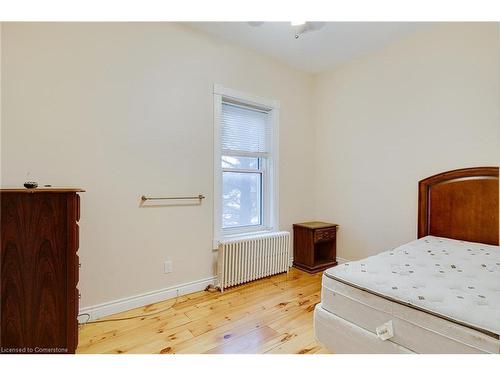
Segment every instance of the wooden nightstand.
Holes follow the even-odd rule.
[[[294,231],[294,237],[293,244],[294,257],[293,266],[310,273],[315,273],[337,265],[336,256],[336,233],[338,225],[329,223],[313,221],[313,222],[298,223],[293,225]]]

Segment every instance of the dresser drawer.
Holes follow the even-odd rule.
[[[316,229],[314,232],[314,243],[318,242],[327,241],[335,239],[336,233],[336,227],[331,227],[333,228]]]

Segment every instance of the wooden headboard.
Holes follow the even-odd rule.
[[[433,235],[437,236],[495,245],[499,245],[499,167],[476,167],[455,170],[434,175],[419,182],[418,233],[419,238],[428,235]]]

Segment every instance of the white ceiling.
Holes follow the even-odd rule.
[[[244,22],[188,22],[189,26],[262,53],[273,57],[300,70],[310,73],[318,73],[332,68],[344,61],[361,56],[381,48],[388,44],[431,25],[429,23],[407,22],[325,22],[321,29],[305,33],[298,39],[294,39],[294,31],[289,22],[265,22],[256,27]]]

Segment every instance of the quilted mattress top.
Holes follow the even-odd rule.
[[[348,262],[327,270],[326,276],[378,295],[422,310],[487,333],[498,338],[500,334],[500,247],[431,236],[427,236],[385,252],[357,261]]]

